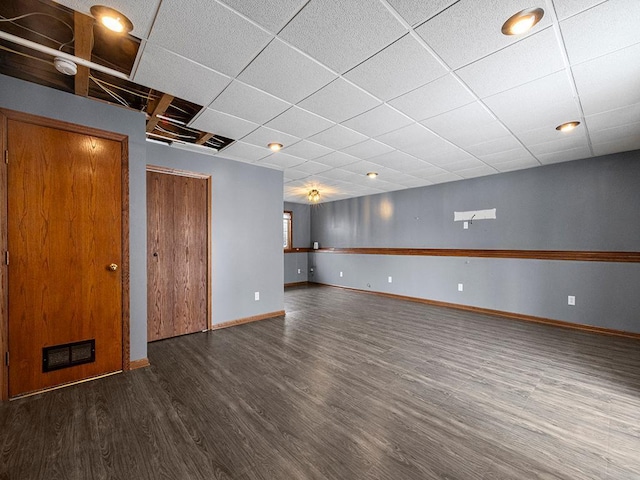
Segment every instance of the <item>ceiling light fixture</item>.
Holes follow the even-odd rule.
[[[320,198],[320,194],[318,190],[317,189],[313,189],[309,191],[308,196],[308,200],[313,203],[315,203],[319,202]]]
[[[544,16],[544,10],[541,8],[529,8],[519,12],[510,17],[503,25],[501,30],[504,35],[520,35],[525,33],[535,26]]]
[[[376,172],[369,172],[365,175],[371,179],[375,179],[378,175],[378,173]]]
[[[556,127],[556,131],[557,130],[561,132],[569,132],[573,130],[578,126],[580,125],[580,121],[572,121],[570,122],[564,123]]]
[[[283,147],[283,145],[279,143],[277,143],[273,142],[275,143],[270,143],[267,145],[272,151],[276,152],[282,149]]]
[[[77,75],[77,67],[76,63],[72,61],[65,58],[59,57],[55,57],[53,63],[56,70],[65,75],[72,76]]]
[[[100,5],[93,5],[90,9],[92,16],[110,30],[117,33],[130,33],[133,29],[133,24],[125,15],[112,8]]]

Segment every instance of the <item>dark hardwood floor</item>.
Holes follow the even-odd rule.
[[[640,342],[503,319],[327,287],[299,287],[285,293],[287,316],[207,333],[200,333],[149,344],[150,367],[0,405],[0,480],[71,479],[267,479],[387,479],[391,480],[472,479],[640,479]]]

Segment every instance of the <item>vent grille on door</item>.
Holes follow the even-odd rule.
[[[90,363],[95,361],[95,339],[90,340],[48,347],[43,348],[43,372],[47,372],[86,363]]]

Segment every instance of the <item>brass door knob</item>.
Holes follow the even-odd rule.
[[[114,263],[113,263],[109,265],[108,269],[112,271],[116,271],[118,269],[118,265]]]

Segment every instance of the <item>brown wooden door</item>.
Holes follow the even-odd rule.
[[[122,301],[123,289],[121,269],[110,271],[109,264],[122,265],[122,148],[120,142],[65,130],[9,119],[7,123],[7,145],[9,153],[8,178],[8,250],[11,258],[8,266],[9,342],[9,396],[14,396],[115,371],[122,369],[122,324],[123,320]],[[95,339],[95,361],[43,373],[43,347]]]
[[[208,324],[208,182],[206,178],[198,178],[147,170],[147,238],[148,260],[148,342],[205,330]]]

